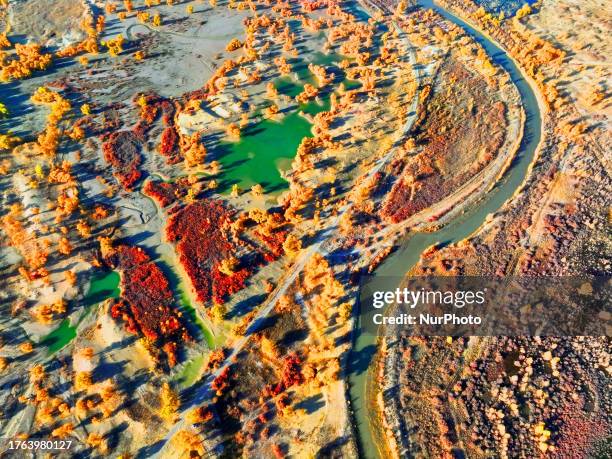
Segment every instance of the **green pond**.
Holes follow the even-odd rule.
[[[276,120],[263,120],[245,129],[240,140],[236,142],[223,141],[214,149],[215,157],[222,165],[222,172],[219,178],[219,192],[227,194],[235,183],[244,191],[259,183],[267,193],[275,194],[287,188],[289,183],[282,177],[281,171],[289,169],[291,161],[295,156],[298,147],[304,137],[311,136],[311,123],[299,113],[314,115],[330,108],[330,91],[321,96],[319,101],[312,101],[306,104],[300,104],[290,112],[284,113]],[[280,94],[294,97],[303,91],[304,84],[308,83],[317,86],[313,76],[308,69],[308,64],[326,65],[337,77],[342,75],[342,71],[333,63],[339,63],[343,58],[337,55],[317,52],[312,55],[312,59],[291,62],[293,72],[297,77],[297,82],[291,77],[283,77],[276,79],[274,83]],[[359,83],[341,78],[347,89],[359,87]]]
[[[304,137],[311,135],[311,124],[296,111],[283,117],[281,121],[265,120],[245,130],[241,141],[233,143],[223,141],[220,146],[221,153],[219,160],[223,167],[223,172],[219,185],[219,192],[224,193],[229,192],[235,183],[243,190],[247,190],[255,184],[261,184],[267,193],[275,193],[287,188],[287,182],[281,175],[281,171],[295,155],[298,147]],[[312,112],[324,107],[312,102]]]
[[[76,336],[78,326],[90,311],[92,306],[101,302],[109,298],[118,298],[120,293],[119,285],[120,281],[120,275],[116,272],[112,272],[97,275],[92,279],[87,293],[81,304],[84,311],[78,319],[77,323],[73,325],[69,319],[64,319],[57,328],[47,335],[41,340],[41,344],[47,347],[49,355],[60,350],[72,341]]]
[[[187,292],[188,287],[184,280],[174,268],[174,264],[170,256],[162,254],[156,262],[167,278],[170,284],[171,289],[175,292],[182,310],[189,316],[191,328],[189,332],[195,332],[194,328],[199,332],[210,350],[216,347],[215,337],[211,331],[201,318],[191,301],[190,297]],[[205,362],[205,355],[201,354],[194,357],[185,363],[183,367],[173,378],[176,381],[184,388],[191,386],[198,381]],[[196,340],[200,341],[197,335]]]
[[[76,336],[78,326],[91,310],[92,305],[98,304],[110,298],[120,298],[120,275],[114,271],[96,275],[92,280],[86,296],[80,304],[85,309],[74,325],[69,319],[64,319],[59,326],[41,340],[41,344],[47,347],[50,354],[57,352],[71,342]],[[166,261],[158,262],[158,263],[169,280],[173,291],[177,292],[179,301],[182,308],[202,333],[207,344],[210,348],[214,348],[214,337],[205,324],[201,321],[192,305],[182,282]]]

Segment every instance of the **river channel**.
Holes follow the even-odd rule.
[[[400,243],[399,248],[386,259],[375,271],[369,285],[378,290],[398,287],[389,283],[390,278],[404,276],[417,262],[425,249],[435,243],[449,244],[457,242],[471,235],[485,222],[488,215],[499,210],[502,206],[520,187],[526,176],[540,141],[542,120],[537,97],[521,71],[504,50],[482,33],[431,0],[417,0],[419,6],[432,9],[446,19],[461,27],[483,47],[492,60],[507,72],[518,90],[526,117],[523,137],[517,154],[511,166],[505,175],[487,195],[472,209],[437,231],[429,233],[415,233],[407,235]],[[371,367],[377,344],[377,338],[371,334],[361,332],[360,313],[357,317],[352,353],[350,357],[348,382],[354,425],[357,436],[361,456],[369,459],[383,457],[373,433],[370,410],[374,403],[374,392],[370,390],[373,383]],[[375,287],[380,284],[381,288]]]

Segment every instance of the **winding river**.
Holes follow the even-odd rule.
[[[505,175],[487,195],[473,208],[437,231],[429,233],[411,233],[401,242],[400,247],[377,268],[370,284],[380,285],[382,289],[396,286],[389,286],[389,279],[393,276],[403,276],[417,263],[423,251],[434,243],[455,243],[474,233],[485,221],[488,215],[497,211],[521,187],[541,139],[542,119],[536,95],[517,65],[502,48],[482,33],[431,0],[417,0],[420,6],[433,9],[443,17],[461,27],[482,46],[491,58],[509,74],[519,93],[526,117],[523,137],[517,154],[511,166]],[[371,384],[372,372],[368,370],[376,350],[376,337],[361,331],[361,323],[356,323],[353,349],[351,354],[348,381],[354,424],[362,457],[371,458],[382,457],[377,445],[381,443],[375,440],[369,411],[374,404],[373,395],[369,388]]]

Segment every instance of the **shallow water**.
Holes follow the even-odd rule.
[[[214,349],[215,345],[215,338],[212,332],[200,317],[192,302],[188,292],[189,287],[187,286],[185,281],[179,274],[178,269],[171,260],[174,259],[165,252],[159,259],[155,261],[168,280],[171,289],[177,298],[181,309],[189,315],[189,326],[192,327],[190,332],[200,333],[210,349]],[[168,252],[175,250],[168,245]]]
[[[119,284],[121,279],[117,272],[112,271],[109,273],[105,273],[97,275],[92,279],[88,291],[80,305],[84,310],[79,317],[76,324],[71,324],[70,319],[64,319],[57,328],[47,335],[41,340],[41,344],[47,347],[49,355],[60,350],[70,343],[76,336],[78,326],[91,310],[92,306],[100,303],[110,298],[118,298],[120,294]]]
[[[263,120],[248,128],[243,132],[240,140],[236,142],[222,141],[214,150],[215,157],[222,165],[218,191],[227,194],[235,183],[244,191],[259,183],[267,193],[276,194],[288,188],[288,183],[282,176],[282,171],[289,169],[292,161],[303,138],[311,136],[311,124],[300,112],[313,115],[329,109],[329,91],[322,96],[320,101],[312,101],[306,104],[300,104],[294,109],[284,114],[277,120]],[[297,61],[291,62],[294,75],[297,75],[297,82],[291,77],[283,77],[276,79],[274,83],[280,94],[293,97],[302,92],[304,84],[308,83],[317,86],[308,68],[310,62],[319,65],[333,66],[333,62],[340,62],[343,58],[337,55],[316,52],[309,61]],[[343,80],[347,89],[359,86],[356,82]],[[334,68],[334,73],[339,73],[339,69]]]
[[[182,387],[188,387],[192,385],[198,381],[202,373],[203,368],[205,363],[204,355],[198,355],[186,363],[184,367],[181,372],[177,375],[177,379],[179,383]]]
[[[311,125],[307,119],[296,111],[283,116],[280,121],[265,120],[258,123],[244,132],[240,142],[222,142],[219,148],[220,152],[218,160],[222,165],[223,171],[218,190],[222,193],[228,193],[235,183],[243,190],[247,190],[255,184],[260,184],[267,193],[276,193],[288,188],[288,182],[282,177],[280,167],[283,161],[291,161],[294,157],[298,147],[304,137],[311,136]],[[319,111],[323,110],[323,106],[319,106]]]

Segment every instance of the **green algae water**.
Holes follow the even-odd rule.
[[[495,63],[502,67],[510,76],[520,95],[522,104],[526,117],[523,135],[519,149],[511,166],[502,179],[475,207],[439,230],[429,233],[418,233],[410,235],[402,241],[400,247],[383,262],[374,272],[374,277],[371,284],[377,285],[376,290],[392,290],[398,285],[390,285],[389,279],[404,276],[418,262],[423,251],[431,245],[437,243],[447,244],[457,242],[472,235],[485,221],[488,215],[497,211],[521,187],[541,139],[542,119],[536,95],[518,67],[505,51],[479,31],[430,0],[418,0],[417,4],[423,7],[433,9],[443,17],[459,26],[482,46]],[[349,366],[349,392],[361,457],[369,458],[383,457],[372,429],[373,422],[368,413],[374,403],[370,388],[376,383],[369,368],[371,360],[376,353],[377,344],[376,337],[367,333],[361,333],[360,315],[358,314]]]
[[[282,177],[282,171],[289,169],[298,147],[304,137],[311,136],[311,122],[301,113],[313,116],[330,108],[330,92],[328,91],[318,100],[299,105],[290,112],[280,115],[278,120],[263,120],[243,131],[241,139],[236,142],[221,141],[217,148],[217,158],[222,167],[218,190],[222,193],[228,193],[235,184],[242,190],[247,190],[255,184],[260,184],[268,194],[276,194],[288,188],[288,182]],[[298,60],[291,62],[293,73],[297,80],[292,77],[281,77],[274,81],[279,94],[293,98],[303,91],[304,84],[308,83],[317,86],[316,82],[308,67],[309,63],[328,66],[340,62],[343,58],[335,54],[325,54],[317,51],[309,62]],[[341,78],[347,90],[359,87],[359,83]],[[341,75],[341,71],[335,67],[331,70],[337,78]]]
[[[195,357],[186,363],[182,371],[178,374],[176,378],[181,386],[184,388],[191,386],[199,380],[205,363],[204,355],[200,355]]]
[[[215,349],[215,337],[206,325],[202,321],[198,316],[196,311],[190,301],[189,297],[181,287],[179,291],[180,304],[189,314],[191,318],[198,326],[203,334],[205,340],[207,344],[210,349]]]
[[[259,184],[264,188],[265,192],[274,194],[287,188],[288,184],[281,174],[281,167],[295,156],[297,149],[303,138],[311,135],[311,123],[296,111],[282,117],[279,121],[267,120],[260,122],[244,131],[241,140],[237,142],[222,142],[219,148],[220,152],[219,162],[223,165],[223,172],[219,185],[219,192],[224,193],[229,192],[235,183],[243,190],[247,190],[255,184]],[[323,110],[322,106],[312,103],[314,111],[318,107]]]
[[[76,336],[76,326],[72,326],[69,319],[64,319],[56,329],[44,337],[41,344],[47,347],[48,354],[53,354],[60,350],[72,341]]]
[[[94,276],[92,280],[88,291],[81,304],[85,308],[85,312],[80,316],[76,324],[72,325],[69,319],[64,319],[57,328],[47,335],[41,340],[41,344],[48,348],[48,353],[52,354],[60,350],[67,345],[76,337],[78,326],[91,310],[91,307],[104,301],[110,298],[119,298],[120,294],[120,275],[114,271]],[[185,291],[185,287],[175,272],[171,270],[166,262],[161,262],[161,267],[171,283],[173,291],[178,293],[180,303],[183,308],[202,333],[207,344],[212,350],[214,347],[214,337],[210,331],[197,315]]]
[[[68,345],[76,336],[78,326],[90,311],[92,306],[110,298],[118,298],[120,294],[119,284],[121,279],[117,272],[113,272],[96,275],[92,279],[87,293],[80,305],[85,309],[74,326],[71,324],[70,319],[64,319],[57,328],[47,335],[41,340],[41,344],[47,348],[49,354],[53,354]]]

